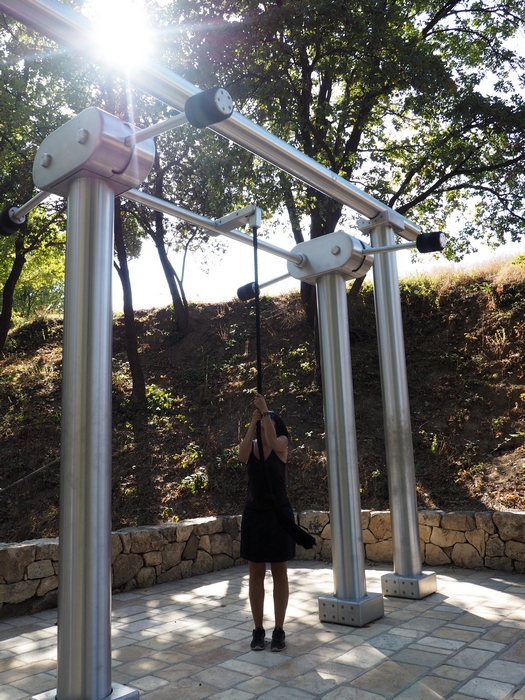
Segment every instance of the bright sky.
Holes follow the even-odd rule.
[[[251,247],[228,239],[228,251],[222,257],[213,252],[208,262],[209,272],[201,270],[200,256],[190,254],[187,259],[184,286],[188,301],[216,302],[229,301],[237,297],[237,288],[253,281],[253,251]],[[140,258],[129,263],[134,309],[148,309],[168,306],[172,301],[154,243],[146,242]],[[410,250],[401,250],[397,254],[399,277],[415,272],[431,269],[436,266],[454,269],[459,264],[450,263],[443,258],[438,261],[420,256],[422,262],[412,263]],[[259,250],[259,281],[260,285],[287,273],[286,261],[263,252]],[[460,267],[470,267],[493,255],[514,256],[525,252],[524,244],[510,244],[494,251],[481,247],[479,252],[469,256],[461,263]],[[263,289],[264,294],[276,295],[299,288],[299,280],[289,279]],[[113,307],[115,312],[122,311],[122,290],[119,278],[115,271],[113,282]],[[276,233],[265,240],[290,251],[295,245],[292,237]],[[181,267],[181,259],[171,254],[170,259],[178,273]],[[358,239],[369,240],[356,231],[347,230]],[[366,278],[372,280],[372,271]]]

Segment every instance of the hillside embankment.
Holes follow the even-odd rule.
[[[525,510],[525,392],[523,339],[525,335],[525,271],[520,258],[497,269],[411,278],[400,281],[419,507],[446,510]],[[139,409],[130,404],[130,379],[121,317],[115,317],[113,380],[113,528],[170,521],[215,514],[241,513],[246,479],[235,453],[251,415],[256,371],[253,307],[236,301],[220,304],[194,304],[191,308],[191,332],[182,339],[173,334],[170,309],[140,311],[136,314],[141,359],[148,387],[148,405]],[[4,488],[0,506],[0,541],[13,541],[56,536],[58,527],[60,420],[62,319],[42,317],[13,330],[0,363],[0,488]],[[298,294],[261,299],[264,387],[269,406],[282,414],[291,431],[288,477],[289,494],[296,510],[328,509],[322,398],[315,358],[313,330],[307,324]],[[379,370],[372,287],[365,284],[349,315],[362,505],[366,509],[388,510],[388,486],[385,459]],[[29,478],[23,478],[50,461],[55,463]]]

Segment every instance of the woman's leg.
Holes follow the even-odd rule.
[[[283,562],[277,562],[271,563],[271,568],[273,579],[273,594],[274,602],[275,628],[283,628],[288,603],[289,593],[289,588],[287,570],[287,561]]]
[[[255,628],[263,628],[264,595],[265,596],[264,582],[266,570],[266,563],[262,562],[253,562],[249,561],[249,599]]]

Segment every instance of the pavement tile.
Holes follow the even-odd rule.
[[[328,693],[323,696],[323,700],[384,700],[384,695],[380,695],[357,688],[345,686],[341,686]]]
[[[210,700],[250,700],[256,697],[254,694],[239,690],[234,688],[209,696]]]
[[[334,659],[334,661],[340,664],[346,664],[363,669],[370,668],[379,664],[394,653],[390,650],[384,650],[376,649],[372,646],[367,644],[365,645],[361,645]]]
[[[339,676],[333,672],[316,670],[297,677],[288,682],[288,686],[301,689],[314,695],[318,696],[347,681],[343,676]]]
[[[240,673],[217,666],[204,669],[192,675],[191,678],[199,682],[215,686],[219,689],[225,689],[238,684],[249,679],[249,675]]]
[[[481,667],[494,657],[494,653],[488,651],[477,649],[468,648],[460,651],[448,661],[449,664],[475,670]]]
[[[498,659],[489,663],[486,667],[479,671],[479,676],[485,678],[502,681],[516,685],[521,684],[525,679],[525,664]]]
[[[433,676],[427,676],[414,684],[396,696],[396,700],[437,700],[446,697],[453,689],[457,685],[457,681],[449,680],[442,678],[437,678]]]
[[[202,670],[202,667],[196,665],[190,662],[182,662],[169,666],[156,672],[156,675],[172,683],[178,682],[180,679],[188,677]]]
[[[423,650],[418,648],[410,647],[399,652],[392,656],[392,660],[399,663],[412,664],[423,667],[432,668],[443,663],[444,659],[444,655],[442,653]]]
[[[137,688],[142,691],[146,692],[150,691],[155,690],[168,684],[168,681],[164,679],[154,675],[146,675],[141,677],[132,679],[130,682],[130,686]]]
[[[473,678],[457,690],[464,696],[476,698],[476,700],[504,700],[511,693],[514,688],[511,684],[480,678]]]
[[[389,660],[363,674],[350,683],[352,685],[373,692],[380,694],[386,697],[390,698],[415,682],[421,676],[423,672],[421,667],[416,665],[397,662]]]
[[[458,681],[464,681],[472,675],[472,670],[458,667],[450,665],[445,663],[443,665],[433,669],[431,674],[434,676],[438,676],[451,679]]]
[[[28,696],[26,692],[22,690],[17,689],[11,685],[7,686],[0,685],[0,700],[19,700],[26,699]]]
[[[521,639],[516,642],[509,647],[501,656],[503,659],[525,663],[525,639]]]
[[[256,676],[247,681],[240,683],[237,688],[246,692],[254,694],[258,696],[275,688],[280,685],[277,681],[261,676]]]

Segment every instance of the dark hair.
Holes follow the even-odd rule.
[[[275,423],[276,437],[283,435],[287,438],[289,438],[289,434],[286,426],[283,420],[279,415],[272,411],[269,412],[271,418]]]

